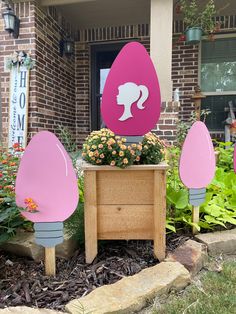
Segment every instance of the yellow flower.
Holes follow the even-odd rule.
[[[98,148],[102,149],[103,148],[103,144],[99,144],[98,147]]]
[[[148,149],[148,146],[146,145],[143,147],[146,149]]]
[[[84,151],[82,154],[82,157],[85,157],[86,155],[86,153]]]
[[[115,161],[111,161],[110,165],[113,166],[115,166]]]
[[[128,164],[128,159],[126,158],[124,158],[123,161],[124,164]]]
[[[110,145],[114,144],[115,142],[115,140],[111,138],[111,139],[108,140],[107,144]]]
[[[116,141],[117,140],[120,139],[120,136],[115,136]]]
[[[104,136],[102,137],[101,138],[102,141],[106,141],[107,138]]]
[[[122,151],[120,151],[119,154],[119,156],[123,157],[124,156],[124,152]]]
[[[120,139],[123,141],[121,142],[126,142],[128,140],[125,138]]]
[[[126,145],[120,145],[120,147],[122,150],[126,150],[127,149]]]
[[[136,148],[137,146],[137,144],[131,144],[131,147]]]
[[[93,157],[94,153],[90,151],[88,155],[90,156],[88,157]]]
[[[98,147],[96,145],[92,145],[92,149],[96,149]]]
[[[116,151],[112,151],[112,155],[116,155]]]

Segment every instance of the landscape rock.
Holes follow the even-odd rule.
[[[11,307],[3,309],[0,309],[0,314],[22,314],[20,313],[29,314],[63,314],[62,312],[54,311],[55,310],[41,309],[36,309],[24,306],[18,306],[16,307]]]
[[[70,313],[80,313],[81,309],[83,309],[84,313],[103,314],[110,314],[114,313],[119,314],[129,314],[142,309],[148,301],[159,295],[166,293],[172,288],[177,289],[182,289],[190,283],[190,274],[184,266],[177,262],[163,262],[155,266],[143,270],[137,274],[132,276],[126,277],[113,284],[100,287],[96,289],[86,296],[69,302],[66,306],[66,310]]]
[[[11,239],[2,245],[0,248],[5,251],[19,256],[26,256],[31,258],[35,260],[35,261],[39,261],[44,259],[44,249],[42,246],[35,243],[34,234],[33,232],[29,232],[19,231],[16,236]],[[77,243],[70,235],[69,237],[65,232],[64,237],[64,242],[56,246],[56,256],[67,259],[70,258],[78,247]]]
[[[208,257],[207,252],[207,248],[205,244],[202,244],[192,240],[189,240],[177,248],[171,253],[168,255],[166,261],[177,261],[179,262],[186,267],[191,274],[193,276],[197,274],[204,266],[206,264]]]
[[[195,236],[195,237],[199,242],[203,243],[207,246],[209,254],[213,256],[218,255],[222,254],[220,253],[227,254],[236,254],[236,229],[232,229],[232,230],[221,231],[212,233],[200,234]]]

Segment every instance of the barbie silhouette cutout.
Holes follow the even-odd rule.
[[[122,115],[119,119],[119,121],[124,121],[128,119],[133,117],[131,110],[132,104],[134,104],[137,100],[137,108],[141,110],[142,110],[146,107],[142,106],[147,99],[149,95],[149,92],[147,87],[143,85],[138,85],[132,82],[128,82],[118,87],[119,93],[117,96],[117,104],[120,105],[124,105],[124,111]]]
[[[105,85],[102,97],[101,110],[103,120],[107,127],[111,129],[116,135],[135,136],[142,136],[147,133],[155,127],[159,118],[161,106],[160,90],[157,75],[154,66],[150,57],[144,46],[137,42],[130,42],[124,46],[113,63],[108,75]]]

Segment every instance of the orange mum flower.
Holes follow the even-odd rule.
[[[26,203],[26,208],[28,212],[36,212],[38,207],[38,205],[34,202],[32,198],[26,198],[24,201],[25,205]]]

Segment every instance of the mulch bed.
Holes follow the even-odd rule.
[[[68,261],[63,259],[57,259],[57,276],[51,278],[44,276],[44,266],[43,262],[37,263],[29,259],[10,255],[0,251],[0,308],[11,306],[25,305],[34,307],[55,309],[63,311],[64,307],[70,300],[84,296],[96,288],[106,284],[111,284],[121,279],[125,276],[133,275],[145,268],[153,266],[159,262],[153,258],[153,247],[151,241],[107,241],[100,244],[98,256],[91,265],[85,264],[85,259],[84,252],[75,252],[74,256]],[[171,251],[190,238],[187,236],[181,236],[171,235],[167,240],[167,250]]]

